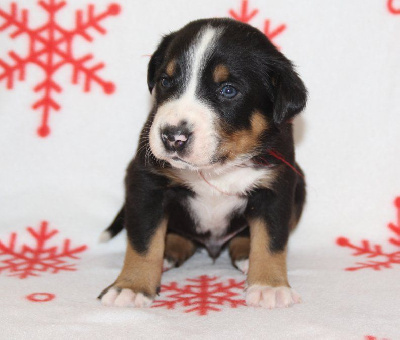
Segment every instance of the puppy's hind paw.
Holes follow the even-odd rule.
[[[247,289],[246,296],[246,301],[247,305],[255,307],[261,307],[271,309],[275,308],[288,307],[294,304],[301,302],[301,298],[299,294],[292,289],[288,287],[282,286],[276,287],[257,285],[252,285]]]
[[[234,266],[243,273],[246,274],[247,274],[249,267],[249,259],[241,259],[243,260],[238,260],[234,261]]]

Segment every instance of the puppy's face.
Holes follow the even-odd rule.
[[[280,131],[278,127],[303,109],[306,99],[306,92],[303,84],[293,69],[291,64],[269,41],[262,33],[250,26],[226,19],[208,19],[190,23],[182,29],[165,37],[150,61],[148,73],[148,84],[155,101],[151,119],[149,138],[150,149],[156,158],[166,161],[176,168],[203,169],[228,162],[242,162],[261,153],[266,141]]]

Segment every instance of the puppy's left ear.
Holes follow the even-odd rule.
[[[273,107],[273,118],[276,124],[280,124],[291,120],[294,116],[302,111],[306,105],[307,97],[307,91],[304,84],[296,72],[291,62],[285,58],[285,60],[277,65],[273,73],[273,89],[274,94]]]
[[[152,55],[148,67],[147,80],[150,93],[151,93],[155,85],[156,81],[156,75],[158,70],[163,63],[164,62],[167,49],[172,39],[173,39],[174,33],[164,36],[157,48],[155,52]]]

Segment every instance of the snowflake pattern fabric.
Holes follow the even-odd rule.
[[[394,0],[387,0],[387,7],[390,13],[396,15],[400,15],[400,4]]]
[[[114,92],[116,86],[112,82],[103,80],[97,73],[104,67],[104,63],[97,63],[89,66],[94,56],[90,53],[76,57],[73,48],[74,38],[81,37],[90,43],[93,39],[91,28],[102,34],[107,33],[102,23],[107,17],[118,15],[120,11],[120,6],[112,3],[105,11],[96,13],[94,5],[89,5],[85,14],[81,9],[75,12],[75,28],[67,29],[57,24],[57,13],[67,5],[65,1],[49,0],[38,2],[39,7],[46,12],[47,22],[36,28],[30,28],[29,23],[29,14],[27,10],[19,11],[17,3],[11,3],[9,12],[0,7],[0,18],[4,19],[0,28],[0,32],[10,29],[10,38],[14,39],[24,35],[28,37],[29,51],[26,56],[21,56],[10,50],[9,55],[14,63],[10,64],[0,58],[0,81],[5,81],[7,89],[13,89],[17,80],[21,81],[25,80],[27,65],[32,64],[40,68],[44,72],[44,77],[34,88],[34,92],[41,93],[41,97],[32,105],[33,110],[41,110],[41,124],[37,131],[39,136],[46,137],[50,134],[49,117],[51,112],[60,110],[60,106],[55,99],[55,94],[62,92],[62,85],[56,82],[54,78],[57,72],[65,66],[72,66],[72,72],[71,83],[76,84],[80,81],[83,85],[84,91],[89,92],[93,83],[100,86],[107,95]]]
[[[240,10],[237,11],[233,9],[229,9],[229,15],[234,19],[246,23],[251,24],[253,19],[258,15],[259,11],[258,9],[249,9],[249,5],[248,0],[242,0]],[[271,20],[269,19],[264,20],[264,25],[262,31],[271,41],[275,43],[276,37],[282,33],[286,28],[286,24],[281,24],[276,27],[271,28]]]
[[[186,279],[187,285],[180,286],[178,282],[172,282],[161,286],[161,296],[154,303],[154,307],[163,307],[169,309],[175,309],[179,307],[183,307],[185,313],[196,313],[202,316],[206,315],[211,312],[216,312],[221,311],[221,306],[228,306],[232,308],[245,305],[242,295],[244,286],[244,281],[239,281],[232,279],[222,282],[218,277],[210,277],[204,274],[198,278]]]
[[[0,227],[0,299],[1,337],[7,339],[25,338],[36,339],[106,338],[237,339],[330,339],[399,340],[400,296],[397,292],[400,279],[400,198],[399,127],[400,87],[400,0],[319,2],[243,0],[211,1],[51,0],[1,0],[0,5]],[[246,307],[245,302],[245,276],[233,267],[226,252],[214,262],[202,252],[197,253],[181,267],[163,273],[161,293],[149,309],[104,308],[96,299],[97,294],[114,280],[124,262],[125,238],[118,236],[107,244],[97,244],[98,236],[111,220],[122,200],[123,169],[136,146],[136,141],[151,106],[146,81],[147,62],[162,35],[179,28],[192,19],[223,16],[253,25],[266,35],[293,62],[308,88],[310,96],[305,113],[294,121],[296,157],[304,168],[309,191],[305,213],[298,228],[291,237],[288,266],[290,283],[302,296],[304,302],[288,309],[266,310]],[[46,215],[49,222],[40,220]]]
[[[339,237],[337,240],[337,244],[342,247],[346,247],[354,250],[353,256],[364,256],[369,260],[366,262],[356,262],[357,266],[345,268],[349,271],[356,271],[362,269],[367,269],[380,270],[384,268],[393,268],[393,265],[397,265],[400,264],[400,197],[397,197],[394,202],[397,212],[397,224],[393,223],[388,223],[388,229],[395,235],[387,240],[389,244],[398,248],[392,252],[383,250],[381,245],[372,245],[370,241],[366,240],[362,240],[361,244],[357,246],[351,242],[347,237]]]
[[[52,239],[58,232],[58,230],[48,228],[48,222],[43,221],[37,230],[31,227],[26,228],[28,232],[34,240],[34,245],[25,244],[18,246],[17,233],[12,233],[8,242],[0,241],[0,272],[8,273],[9,276],[13,276],[24,279],[34,276],[38,276],[42,273],[49,272],[54,274],[60,271],[76,271],[75,263],[68,263],[69,259],[80,259],[77,255],[88,248],[84,245],[72,248],[70,239],[65,239],[61,246],[48,245]]]

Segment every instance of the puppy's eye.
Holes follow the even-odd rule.
[[[234,98],[237,94],[238,92],[236,88],[231,85],[226,85],[220,90],[220,94],[224,97],[229,99]]]
[[[169,78],[165,77],[162,77],[160,81],[161,86],[167,88],[171,87],[172,86],[172,82]]]

